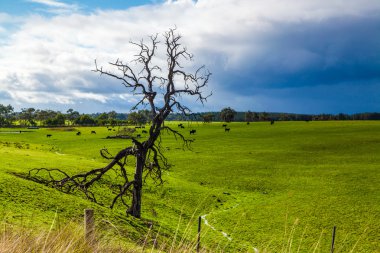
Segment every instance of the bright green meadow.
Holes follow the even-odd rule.
[[[162,175],[166,183],[158,187],[149,179],[143,189],[142,220],[125,216],[125,207],[119,204],[113,210],[109,209],[112,197],[107,183],[112,181],[114,175],[105,178],[95,190],[102,205],[92,203],[80,194],[66,194],[25,178],[32,168],[60,168],[70,174],[104,166],[106,162],[99,154],[100,148],[107,148],[112,154],[130,145],[130,140],[104,138],[115,133],[103,127],[20,129],[0,129],[0,214],[3,226],[21,226],[37,230],[61,227],[68,222],[81,223],[84,208],[94,208],[99,240],[105,240],[112,244],[135,248],[147,245],[146,250],[150,252],[153,240],[157,241],[158,249],[162,245],[181,244],[194,245],[197,235],[197,218],[202,215],[201,247],[210,252],[330,252],[332,228],[336,225],[335,252],[380,252],[380,121],[314,121],[310,122],[277,122],[273,125],[267,122],[250,123],[229,123],[230,132],[225,132],[222,123],[211,123],[183,122],[185,129],[177,128],[178,121],[166,123],[195,141],[191,145],[191,150],[183,149],[182,142],[165,132],[162,139],[162,147],[172,167]],[[189,135],[189,129],[196,129],[196,135]],[[78,137],[76,131],[82,131]],[[90,134],[93,129],[97,134]]]

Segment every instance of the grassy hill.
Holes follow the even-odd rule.
[[[188,136],[190,129],[197,129],[191,151],[182,149],[182,144],[169,135],[164,133],[162,144],[166,154],[173,167],[164,173],[165,185],[157,187],[151,182],[146,185],[143,193],[142,220],[126,217],[124,207],[119,205],[111,211],[108,206],[111,202],[110,189],[104,185],[95,189],[104,206],[92,203],[79,194],[69,195],[17,176],[35,168],[59,168],[72,173],[103,166],[106,162],[99,156],[99,150],[104,147],[113,152],[130,145],[130,140],[105,139],[115,133],[103,127],[68,129],[0,129],[0,213],[4,226],[17,226],[35,229],[49,229],[54,220],[54,229],[69,222],[80,223],[83,218],[83,208],[95,208],[99,237],[107,243],[135,248],[152,242],[156,238],[159,248],[170,248],[180,244],[182,240],[194,242],[196,237],[197,216],[203,216],[202,246],[211,251],[240,252],[253,252],[257,249],[272,252],[324,252],[329,251],[332,227],[337,225],[336,252],[376,252],[380,250],[379,236],[380,212],[380,121],[331,121],[327,122],[277,122],[272,126],[268,122],[252,123],[229,123],[230,132],[225,132],[220,123],[184,123],[185,129],[178,129]],[[176,128],[177,122],[168,122]],[[82,131],[78,137],[76,131]],[[93,129],[97,134],[90,134]]]

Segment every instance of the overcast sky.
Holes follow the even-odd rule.
[[[128,112],[135,99],[121,83],[93,72],[95,59],[105,68],[118,58],[129,61],[134,52],[129,42],[136,41],[156,33],[160,34],[175,26],[183,37],[182,43],[195,55],[193,66],[200,66],[205,64],[212,74],[208,89],[214,93],[204,106],[190,99],[184,101],[194,111],[218,111],[228,106],[240,111],[292,112],[297,113],[333,113],[380,112],[380,0],[200,0],[196,1],[188,0],[84,0],[0,0],[0,104],[11,104],[18,110],[28,107],[66,111],[71,108],[83,113],[112,111]]]

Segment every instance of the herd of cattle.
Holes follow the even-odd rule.
[[[135,126],[135,129],[143,129],[141,132],[142,134],[146,134],[149,132],[144,129],[145,127],[146,126]],[[223,124],[222,127],[223,127],[225,132],[230,132],[231,128],[226,124]],[[192,135],[196,134],[196,130],[195,129],[191,129],[189,132],[190,135]],[[179,128],[184,129],[185,127],[182,122],[178,126]],[[116,131],[115,129],[107,127],[108,131]],[[80,136],[82,134],[79,130],[76,134],[78,136]],[[52,134],[47,134],[46,137],[48,138],[52,137]],[[96,131],[92,130],[91,133],[92,134],[96,134]],[[139,138],[141,137],[141,134],[137,134],[136,137]],[[271,123],[272,126],[274,124],[274,120],[272,120]],[[246,123],[249,124],[249,122]]]

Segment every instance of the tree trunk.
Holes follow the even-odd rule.
[[[135,181],[132,192],[132,201],[131,205],[127,211],[127,213],[137,218],[141,218],[141,201],[142,193],[143,175],[143,171],[146,158],[146,154],[147,154],[145,150],[141,150],[143,151],[139,151],[136,157],[136,165],[134,179]]]

